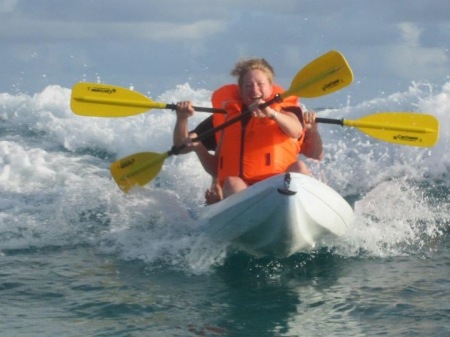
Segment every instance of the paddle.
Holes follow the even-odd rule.
[[[261,105],[261,109],[277,101],[281,101],[285,98],[290,96],[305,97],[309,98],[322,96],[336,91],[350,84],[353,79],[353,74],[346,60],[343,55],[336,51],[330,51],[311,62],[299,71],[294,78],[288,90],[282,93],[277,95],[271,100]],[[111,164],[111,174],[118,185],[123,191],[127,192],[135,185],[144,185],[151,181],[160,171],[165,160],[170,156],[174,154],[179,154],[187,145],[179,145],[164,153],[143,152],[131,155],[122,159],[118,160]],[[240,120],[246,115],[251,112],[245,111],[241,115],[226,122],[215,128],[211,129],[195,138],[194,142],[203,140],[215,133]]]
[[[142,113],[154,108],[157,109],[176,109],[176,105],[153,101],[149,98],[137,92],[121,87],[106,84],[90,83],[81,82],[74,85],[72,89],[71,100],[71,108],[74,113],[78,115],[96,117],[123,117],[130,116]],[[225,113],[224,109],[218,109],[203,107],[193,107],[196,111],[213,113]]]
[[[321,118],[316,118],[316,123],[325,123],[358,128],[361,131],[370,136],[388,142],[404,145],[423,147],[430,147],[435,145],[439,137],[439,122],[434,116],[423,114],[404,112],[382,112],[363,117],[357,120],[353,120]]]
[[[439,122],[434,116],[423,114],[404,112],[383,112],[363,117],[358,120],[352,120],[321,118],[316,118],[316,122],[321,123],[334,124],[343,126],[356,127],[361,131],[375,138],[396,144],[423,147],[430,147],[436,144],[439,136]],[[113,177],[121,189],[126,192],[136,185],[144,185],[152,180],[160,171],[165,160],[174,153],[174,149],[164,153],[143,152],[134,154],[117,161],[111,165],[111,172]]]

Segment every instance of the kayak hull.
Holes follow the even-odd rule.
[[[333,189],[313,178],[299,173],[290,173],[277,175],[256,184],[239,193],[233,195],[218,203],[205,207],[200,217],[202,231],[215,240],[229,243],[238,248],[255,255],[272,255],[280,257],[286,257],[300,251],[308,251],[315,247],[317,241],[328,235],[340,236],[344,234],[353,221],[353,211],[349,204]]]

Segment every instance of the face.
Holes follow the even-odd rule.
[[[243,76],[242,85],[240,89],[242,99],[245,105],[249,105],[261,99],[265,100],[272,95],[273,87],[267,75],[263,71],[258,69],[254,69],[249,71]]]

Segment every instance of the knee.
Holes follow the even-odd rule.
[[[311,175],[311,174],[308,168],[304,162],[302,161],[298,161],[293,163],[288,167],[287,171],[290,172],[296,172],[301,173],[307,175]]]
[[[238,192],[246,188],[247,184],[239,177],[235,176],[232,176],[225,178],[223,185],[223,193],[224,197],[226,197],[230,195]]]
[[[231,176],[224,179],[223,188],[226,189],[233,189],[238,186],[242,185],[243,181],[240,177],[235,176]]]
[[[289,172],[298,172],[300,173],[305,170],[306,166],[302,161],[298,161],[293,163],[287,168],[288,173]]]

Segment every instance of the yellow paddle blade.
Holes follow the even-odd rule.
[[[111,173],[119,188],[125,192],[127,192],[136,185],[141,186],[146,184],[156,177],[162,168],[165,159],[169,156],[169,152],[163,153],[141,152],[126,157],[112,163],[110,167]]]
[[[405,145],[423,147],[431,147],[437,143],[439,136],[439,122],[433,115],[404,112],[384,112],[367,116],[354,121],[350,120],[343,120],[343,125],[357,128],[363,132],[375,138],[385,141],[398,144]]]
[[[316,97],[325,95],[341,89],[351,83],[353,78],[352,72],[345,58],[338,51],[331,51],[311,62],[299,71],[293,80],[289,89],[278,96],[283,99],[290,96],[305,97]],[[90,108],[86,108],[86,103],[97,104],[100,108],[94,116],[99,116],[99,110],[104,117],[118,116],[117,112],[112,115],[109,109],[113,106],[119,106],[121,116],[135,114],[137,108],[141,109],[138,113],[144,108],[156,107],[148,105],[142,101],[149,98],[122,88],[111,86],[105,86],[94,84],[81,83],[73,88],[72,110],[77,111],[83,111],[84,115],[93,116]],[[161,170],[164,160],[181,148],[179,147],[162,154],[154,153],[137,153],[112,163],[110,170],[115,181],[123,191],[127,192],[135,185],[144,185],[153,179]],[[199,135],[195,141],[199,141],[220,130],[240,120],[240,115],[218,126]],[[215,110],[211,108],[200,108],[194,107],[195,110],[209,112],[224,112],[221,110]],[[276,98],[271,101],[266,102],[267,106],[275,102]],[[84,110],[81,108],[85,103]]]
[[[353,73],[348,63],[343,55],[337,51],[330,51],[309,63],[297,73],[292,82],[289,89],[280,95],[283,99],[289,96],[294,96],[306,98],[310,98],[322,96],[339,90],[351,84],[353,80]]]
[[[153,101],[147,97],[137,92],[124,88],[116,86],[104,84],[79,82],[72,87],[71,102],[71,109],[76,114],[84,116],[107,117],[123,117],[135,115],[149,110],[153,108],[164,109],[167,104]]]

